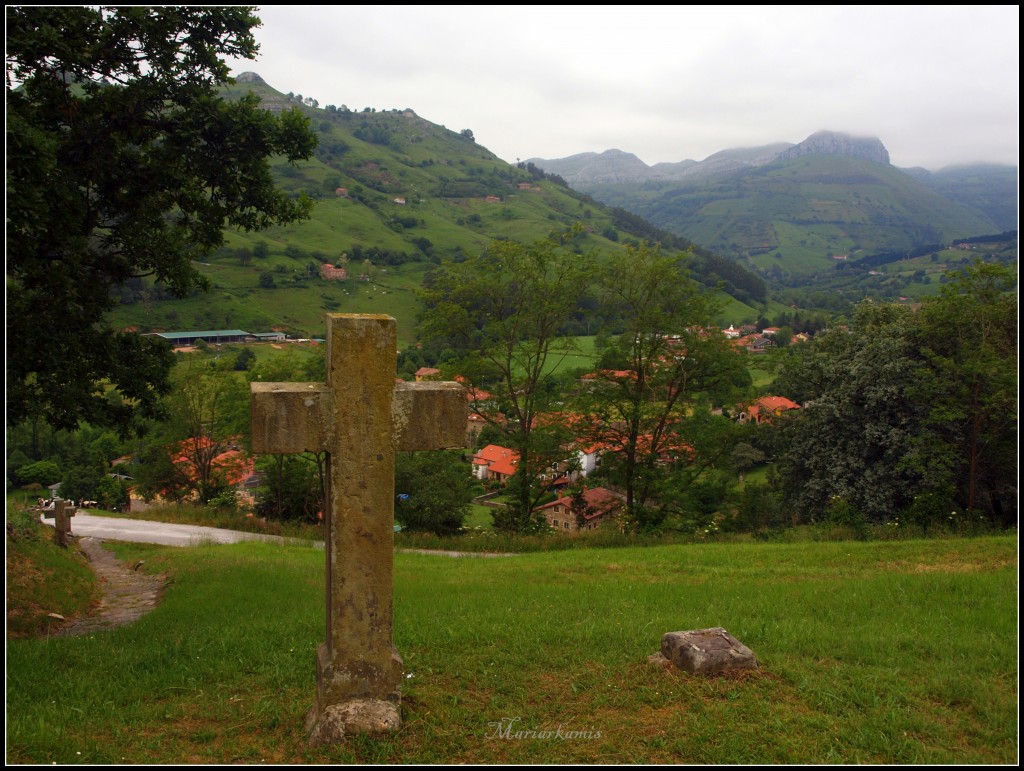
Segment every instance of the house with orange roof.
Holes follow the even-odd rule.
[[[501,484],[507,484],[509,478],[513,476],[518,468],[519,454],[514,450],[492,444],[483,448],[472,457],[474,476],[482,481],[494,480]]]
[[[586,509],[581,513],[583,522],[573,509],[573,496],[569,494],[536,509],[553,529],[573,534],[586,530],[596,529],[603,523],[614,519],[615,515],[621,510],[623,503],[620,497],[602,486],[590,489],[585,489],[582,494]]]
[[[773,416],[777,416],[787,411],[800,409],[800,405],[785,397],[779,396],[762,396],[752,404],[742,407],[737,419],[739,423],[753,422],[758,425],[770,422]]]
[[[440,379],[441,373],[439,369],[431,367],[420,367],[414,374],[415,382],[420,382],[438,380]]]

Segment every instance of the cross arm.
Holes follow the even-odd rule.
[[[455,382],[422,382],[418,383],[398,382],[395,388],[392,412],[396,441],[396,450],[403,451],[437,450],[464,447],[468,410],[465,387]]]
[[[283,454],[306,452],[317,452],[327,449],[329,430],[325,423],[331,411],[332,396],[329,387],[322,383],[274,383],[256,382],[251,384],[251,413],[252,447],[254,453]]]

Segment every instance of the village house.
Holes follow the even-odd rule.
[[[582,514],[583,523],[579,523],[577,514],[572,508],[572,495],[564,496],[535,510],[543,515],[548,524],[554,529],[571,534],[576,534],[584,530],[593,530],[598,528],[602,523],[613,520],[618,511],[622,509],[622,500],[608,489],[601,487],[584,490],[582,494],[586,509]]]
[[[472,463],[474,467],[474,476],[482,481],[493,480],[503,485],[516,473],[519,456],[516,451],[493,444],[485,447],[473,456]]]
[[[470,411],[467,417],[466,446],[471,447],[475,445],[480,434],[488,424],[487,420],[479,414]]]
[[[601,454],[608,448],[602,443],[577,445],[576,452],[579,476],[584,478],[595,471],[600,464]]]
[[[348,276],[347,269],[343,267],[337,267],[329,263],[324,263],[320,269],[321,277],[327,280],[347,280]]]
[[[429,367],[420,367],[414,374],[415,382],[435,381],[440,380],[441,374],[440,369]]]
[[[774,341],[768,336],[756,334],[751,334],[734,340],[733,343],[748,350],[753,353],[762,353],[774,346]]]
[[[759,425],[770,422],[772,417],[780,415],[784,412],[795,409],[800,409],[800,405],[785,397],[779,396],[762,396],[753,404],[742,407],[737,420],[741,423],[753,422]]]

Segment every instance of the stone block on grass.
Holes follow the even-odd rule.
[[[661,654],[668,662],[692,674],[710,674],[739,669],[756,669],[758,665],[753,651],[743,644],[721,627],[707,629],[671,632],[662,635]]]

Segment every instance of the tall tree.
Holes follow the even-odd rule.
[[[181,437],[179,445],[179,465],[185,466],[199,496],[204,502],[215,496],[246,461],[241,452],[243,445],[247,444],[249,399],[246,384],[229,366],[217,368],[202,364],[183,368],[170,398],[171,424],[175,426]]]
[[[920,378],[914,396],[930,407],[912,460],[933,468],[948,467],[954,480],[955,500],[965,509],[986,511],[999,525],[1012,526],[1016,520],[1018,359],[1017,354],[1017,278],[1014,271],[1000,264],[978,261],[964,270],[949,273],[938,295],[926,299],[920,311],[916,342],[926,360],[929,377]]]
[[[928,471],[905,465],[927,407],[909,396],[920,375],[920,362],[911,339],[911,311],[903,307],[865,302],[858,306],[848,329],[837,329],[817,336],[811,341],[786,349],[785,365],[775,383],[780,392],[805,406],[773,422],[780,487],[788,504],[803,521],[820,520],[840,500],[874,522],[886,521],[910,505]]]
[[[67,7],[14,6],[6,8],[7,114],[7,416],[9,424],[39,414],[56,427],[74,429],[80,422],[115,427],[123,434],[139,428],[138,418],[157,414],[161,395],[167,392],[172,357],[161,341],[118,332],[103,323],[116,287],[138,276],[150,276],[179,298],[207,284],[192,262],[223,245],[225,226],[254,230],[307,217],[312,203],[306,198],[293,199],[274,188],[267,160],[281,155],[291,161],[310,157],[316,141],[307,120],[296,110],[276,116],[260,108],[258,99],[248,95],[230,102],[220,97],[220,87],[230,81],[223,57],[255,58],[258,49],[251,30],[260,23],[250,7],[183,7],[179,6]]]
[[[517,532],[532,529],[538,522],[532,511],[545,491],[542,471],[548,470],[562,448],[553,437],[558,428],[538,420],[558,397],[546,377],[573,349],[571,340],[564,336],[566,323],[571,319],[588,284],[586,260],[566,250],[556,241],[548,240],[528,245],[510,241],[496,241],[480,254],[459,263],[446,262],[434,274],[424,291],[427,312],[423,316],[420,332],[425,341],[451,352],[450,366],[474,388],[488,391],[495,399],[470,403],[473,409],[500,432],[519,455],[518,470],[509,483],[516,501],[498,525]]]
[[[716,309],[714,298],[690,277],[685,253],[662,254],[658,248],[645,244],[612,256],[598,272],[597,282],[602,314],[622,331],[609,337],[602,359],[604,368],[595,373],[577,406],[589,431],[589,440],[605,446],[603,466],[624,489],[627,517],[639,528],[659,527],[668,509],[655,495],[669,469],[685,465],[698,468],[694,439],[707,431],[693,432],[690,425],[698,394],[717,391],[720,398],[749,381],[740,355],[721,334],[709,334],[707,327]]]

